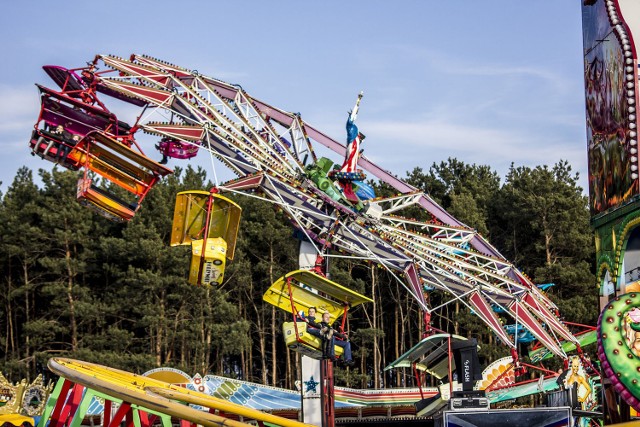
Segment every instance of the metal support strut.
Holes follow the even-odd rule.
[[[334,387],[333,364],[332,359],[324,358],[320,361],[321,365],[321,380],[322,384],[321,403],[323,409],[322,420],[322,427],[335,427],[335,418],[334,409],[335,405],[334,398]]]

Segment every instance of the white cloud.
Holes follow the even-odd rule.
[[[434,163],[452,157],[470,164],[489,165],[503,177],[506,173],[510,165],[534,167],[540,165],[547,165],[551,166],[560,160],[568,160],[573,167],[574,172],[580,172],[580,184],[586,189],[586,150],[580,139],[558,137],[556,131],[549,134],[542,132],[532,134],[526,133],[522,130],[511,130],[504,127],[478,126],[466,124],[462,121],[442,120],[432,120],[418,122],[402,121],[383,121],[363,123],[363,128],[367,137],[363,145],[367,158],[402,176],[408,171],[419,166],[426,170]]]

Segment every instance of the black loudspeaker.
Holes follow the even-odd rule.
[[[474,337],[466,341],[452,343],[452,350],[455,363],[455,372],[458,378],[458,382],[462,384],[463,391],[471,391],[476,381],[481,380],[482,376],[477,350],[477,341]]]

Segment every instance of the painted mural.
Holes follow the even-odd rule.
[[[633,43],[624,23],[612,20],[604,0],[590,1],[585,0],[582,7],[583,23],[586,108],[589,178],[590,206],[592,216],[623,204],[638,193],[637,152],[635,101],[636,66],[632,47]]]

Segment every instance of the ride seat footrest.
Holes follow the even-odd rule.
[[[298,322],[283,322],[283,333],[287,347],[302,354],[315,359],[320,359],[323,357],[322,346],[322,339],[308,333],[307,328],[308,324],[302,320]],[[334,352],[335,356],[342,356],[344,351],[342,347],[335,345],[334,348]],[[297,324],[299,340],[296,338],[295,325]]]
[[[132,204],[125,202],[113,194],[92,184],[91,179],[87,179],[81,178],[78,182],[77,198],[80,203],[94,210],[109,219],[119,221],[129,221],[134,215],[138,208],[136,203]]]

